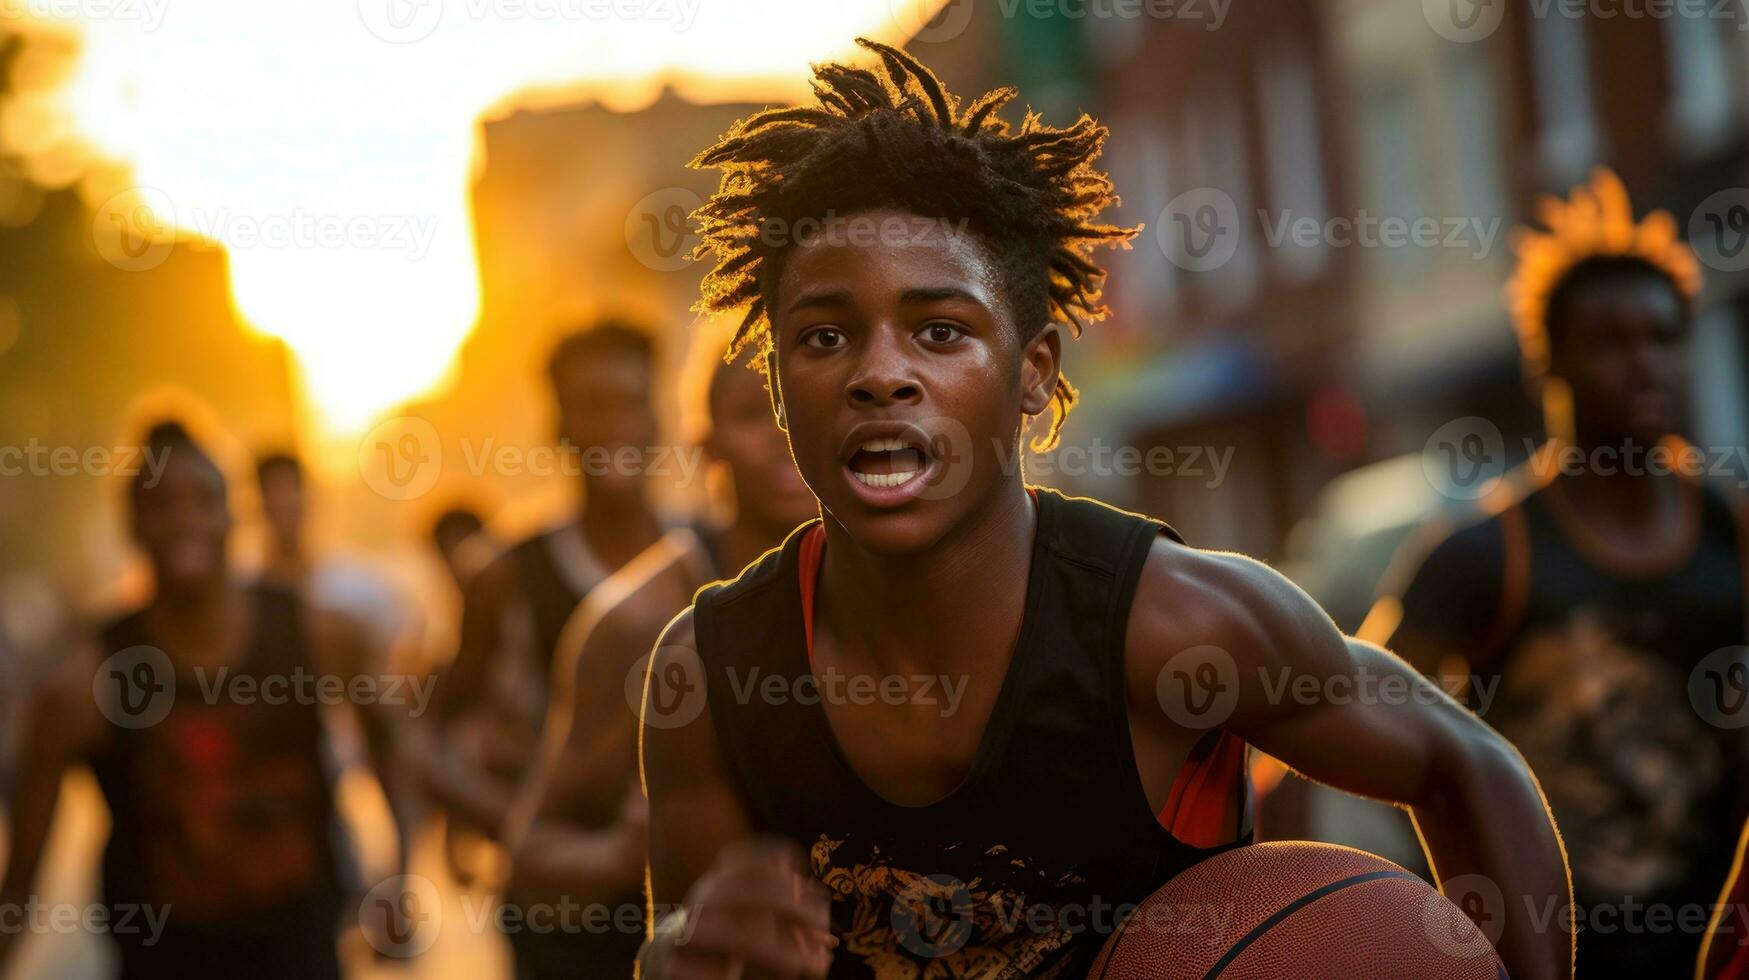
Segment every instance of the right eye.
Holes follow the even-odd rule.
[[[844,332],[836,327],[825,326],[812,329],[802,336],[801,341],[803,345],[820,349],[835,349],[843,344],[846,340]]]

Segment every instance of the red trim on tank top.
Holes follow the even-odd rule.
[[[1160,825],[1181,842],[1204,849],[1226,843],[1231,839],[1230,829],[1238,824],[1235,808],[1240,805],[1239,789],[1245,777],[1246,745],[1242,740],[1223,731],[1213,743],[1199,743],[1176,775],[1166,803],[1157,816]],[[814,610],[819,570],[823,562],[825,536],[823,524],[815,524],[804,533],[798,548],[799,584],[807,659],[811,670],[814,664]],[[1036,498],[1036,494],[1030,486],[1027,491]]]

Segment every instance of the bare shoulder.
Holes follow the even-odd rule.
[[[693,610],[690,606],[673,617],[655,643],[647,672],[641,715],[641,754],[647,792],[653,795],[664,789],[677,789],[702,780],[720,778],[717,743],[705,689],[703,666],[697,648]]]
[[[1275,666],[1288,658],[1303,660],[1341,638],[1332,621],[1315,602],[1287,578],[1263,562],[1236,553],[1196,549],[1161,536],[1151,546],[1130,613],[1126,637],[1126,658],[1132,676],[1144,672],[1150,678],[1175,655],[1195,647],[1216,647],[1244,665]]]
[[[659,635],[655,650],[655,660],[660,663],[667,657],[688,657],[695,660],[698,656],[694,607],[690,604],[670,619]]]
[[[596,666],[619,669],[647,654],[680,608],[687,606],[696,582],[688,560],[693,548],[664,538],[594,588],[571,615],[560,638],[560,648],[581,672]]]
[[[601,630],[605,638],[617,643],[633,642],[646,646],[662,636],[663,632],[676,617],[676,611],[688,606],[695,582],[685,563],[674,559],[616,596],[608,596],[612,606],[601,614]]]

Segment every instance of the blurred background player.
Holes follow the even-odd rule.
[[[680,383],[684,439],[701,450],[709,464],[709,513],[697,526],[675,529],[593,591],[572,616],[559,643],[560,682],[555,684],[541,763],[523,786],[506,835],[518,886],[549,898],[554,894],[636,911],[637,929],[613,928],[597,940],[598,956],[587,962],[589,976],[630,976],[642,934],[646,807],[637,778],[637,711],[627,694],[628,677],[640,668],[665,626],[702,584],[733,575],[818,513],[817,504],[796,471],[783,434],[774,421],[764,376],[745,356],[725,361],[733,331],[727,321],[708,321],[695,335]]]
[[[445,746],[429,780],[454,820],[496,839],[525,768],[535,760],[548,701],[553,652],[565,623],[579,603],[602,580],[658,540],[665,531],[651,505],[643,466],[624,464],[633,451],[639,461],[658,438],[655,408],[656,352],[647,329],[609,319],[562,340],[548,359],[548,374],[558,406],[560,446],[581,477],[581,506],[570,518],[513,545],[474,574],[465,590],[458,652],[441,681],[439,722]],[[569,975],[579,938],[560,930],[537,932],[505,921],[519,976]]]
[[[485,528],[485,522],[478,512],[469,506],[457,505],[444,510],[432,524],[431,541],[458,592],[465,592],[468,584],[477,572],[491,559],[493,544]]]
[[[350,685],[367,661],[363,646],[344,622],[312,609],[293,591],[240,576],[227,557],[232,521],[225,478],[216,462],[179,423],[154,426],[144,444],[167,459],[159,479],[136,477],[130,492],[133,538],[150,564],[153,588],[146,604],[103,628],[98,649],[75,649],[32,707],[13,817],[15,827],[0,900],[15,908],[28,900],[65,769],[89,764],[110,810],[111,825],[102,865],[102,891],[124,978],[249,975],[290,980],[339,976],[336,931],[350,905],[349,847],[338,838],[332,760],[318,700],[293,695],[270,700],[266,684],[302,676],[335,676]],[[398,771],[399,709],[384,701],[355,705],[379,775]],[[395,948],[387,937],[404,932],[384,922],[372,940],[381,949]],[[250,683],[259,696],[230,695],[227,678]],[[407,808],[394,779],[383,779],[398,814]],[[148,924],[155,913],[163,929],[122,930],[119,923]],[[17,931],[0,932],[0,967]]]
[[[286,452],[271,452],[256,461],[256,477],[267,534],[260,574],[264,582],[297,592],[308,602],[354,621],[370,641],[373,656],[383,663],[415,642],[407,603],[386,583],[385,577],[354,557],[317,546],[311,529],[309,479],[298,457]]]
[[[1689,701],[1689,675],[1710,653],[1745,643],[1744,502],[1674,465],[1702,458],[1680,438],[1686,423],[1686,346],[1701,273],[1667,213],[1655,212],[1636,225],[1620,180],[1601,170],[1568,201],[1545,200],[1542,217],[1550,232],[1523,231],[1509,295],[1528,375],[1543,388],[1548,443],[1482,500],[1484,515],[1462,528],[1434,527],[1404,552],[1414,567],[1400,598],[1381,602],[1383,623],[1401,615],[1388,645],[1427,672],[1444,675],[1447,691],[1467,687],[1472,705],[1525,755],[1542,782],[1568,848],[1579,915],[1578,977],[1691,977],[1706,917],[1730,865],[1748,782],[1741,734],[1708,723]],[[1673,910],[1667,927],[1633,926],[1634,907]]]

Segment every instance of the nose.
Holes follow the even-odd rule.
[[[851,406],[859,408],[884,407],[895,404],[914,404],[921,399],[921,386],[900,342],[892,337],[893,331],[875,331],[846,387],[846,397]]]

